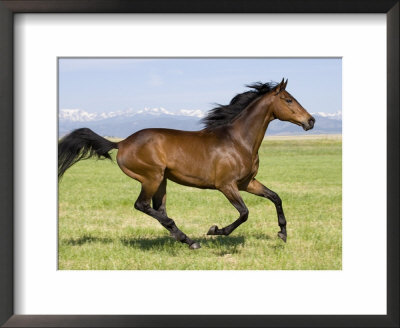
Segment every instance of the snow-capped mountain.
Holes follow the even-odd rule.
[[[77,122],[83,122],[95,120],[99,115],[96,113],[89,113],[80,109],[61,109],[59,113],[59,120],[63,120]]]
[[[339,111],[335,113],[326,113],[322,112],[310,113],[314,116],[318,116],[331,119],[338,120],[342,120],[342,113],[343,112]]]
[[[155,116],[165,115],[180,116],[185,116],[201,118],[205,115],[201,110],[194,110],[182,109],[175,113],[167,110],[161,107],[159,108],[146,108],[139,110],[129,109],[122,111],[117,111],[98,113],[90,113],[85,111],[81,109],[61,109],[59,113],[59,119],[63,121],[84,122],[93,121],[97,121],[117,117],[131,117],[136,116],[142,114],[147,114]]]
[[[199,130],[203,128],[200,119],[205,116],[206,112],[198,109],[183,109],[173,112],[163,108],[145,108],[138,110],[130,109],[115,111],[104,113],[92,113],[79,109],[61,109],[59,113],[59,135],[60,137],[78,128],[87,127],[99,134],[105,136],[111,136],[124,138],[137,131],[146,128],[168,128],[184,130]],[[307,132],[307,134],[316,134],[341,133],[342,127],[342,114],[340,110],[336,113],[323,113],[325,112],[312,113],[316,120],[314,129]],[[305,133],[301,128],[290,123],[274,120],[270,125],[267,131],[267,135],[300,135]]]

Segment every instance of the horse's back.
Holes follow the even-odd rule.
[[[156,148],[162,146],[163,148],[180,147],[185,147],[185,145],[196,143],[201,143],[205,141],[204,135],[204,131],[190,131],[178,130],[163,128],[149,128],[138,131],[120,142],[119,141],[118,147],[121,149],[128,148]]]
[[[151,128],[138,131],[127,138],[118,143],[118,149],[119,149],[117,157],[121,161],[125,161],[129,158],[136,157],[141,158],[145,161],[166,161],[169,154],[182,148],[186,148],[191,149],[190,145],[202,143],[201,142],[202,131],[188,131],[160,128]]]

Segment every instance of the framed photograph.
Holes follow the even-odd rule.
[[[303,3],[292,0],[275,4],[268,2],[192,3],[152,1],[147,3],[111,1],[74,2],[64,1],[1,1],[1,67],[2,147],[13,155],[1,157],[1,218],[0,323],[5,326],[187,326],[264,326],[268,327],[325,326],[398,326],[398,272],[399,120],[398,85],[399,1],[351,1],[338,5],[334,0]],[[238,112],[234,101],[266,95],[273,87],[284,102],[308,104],[311,110],[299,124],[308,132],[343,131],[343,145],[330,137],[318,146],[319,161],[311,163],[307,155],[311,144],[303,148],[305,160],[295,159],[303,177],[323,179],[320,188],[296,197],[296,172],[285,178],[293,190],[284,197],[309,210],[298,214],[291,207],[287,245],[276,236],[275,224],[270,223],[274,207],[269,208],[268,225],[254,218],[240,227],[246,233],[201,237],[195,218],[181,223],[192,239],[184,239],[190,248],[207,247],[193,250],[175,244],[162,227],[131,225],[133,198],[140,190],[129,190],[134,183],[120,173],[107,188],[110,193],[127,192],[127,196],[114,201],[108,197],[97,197],[79,174],[80,170],[92,174],[85,179],[101,184],[112,170],[102,161],[96,170],[90,163],[63,166],[62,173],[68,170],[60,184],[57,179],[57,140],[76,128],[87,127],[108,138],[107,145],[117,145],[120,139],[128,136],[128,120],[135,115],[138,128],[147,127],[145,114],[161,117],[160,122],[179,117],[181,126],[159,126],[195,130],[193,117],[205,119],[206,126],[214,125],[219,105],[207,114],[203,101],[231,103],[229,110]],[[210,204],[221,200],[206,193],[195,211],[202,216],[204,225],[216,224]],[[169,202],[188,215],[191,210],[190,197],[181,200],[171,195]],[[262,75],[268,83],[251,85],[249,93],[239,87]],[[291,134],[290,127],[270,124],[271,132]],[[274,138],[271,144],[282,154],[284,141]],[[243,195],[251,213],[258,203]],[[280,219],[280,238],[286,240],[286,232]],[[298,121],[283,116],[275,109],[274,118]],[[168,226],[157,210],[153,217]],[[284,160],[290,164],[290,149],[286,149]],[[117,158],[118,164],[124,171],[124,160]],[[172,190],[185,193],[172,183]],[[112,119],[120,125],[104,124]],[[143,203],[137,202],[136,208],[142,211]],[[286,171],[283,163],[276,172]],[[313,205],[302,203],[306,197]],[[234,210],[221,215],[230,217]],[[177,217],[171,205],[172,217]]]
[[[342,149],[341,145],[342,123],[342,58],[177,58],[153,58],[63,57],[58,59],[59,144],[58,233],[58,270],[342,270]],[[90,144],[80,142],[89,139],[110,148],[110,161],[76,161],[76,142],[85,151]],[[166,160],[161,180],[152,182],[159,191],[153,191],[152,202],[161,215],[142,207],[148,200],[140,198],[141,190],[156,176],[153,150]],[[145,181],[126,170],[125,159],[143,161],[142,153],[153,153],[148,159],[153,163]],[[262,105],[257,116],[249,106],[257,97],[262,104],[275,92],[284,105],[268,111]],[[226,148],[224,137],[238,139],[255,153],[253,161],[247,161],[252,155],[240,147]],[[225,190],[232,181],[216,186],[214,181],[229,180],[238,179],[233,196]],[[281,242],[287,240],[285,211],[290,218],[290,246]],[[183,237],[183,245],[175,244],[169,233]],[[172,227],[162,228],[158,221],[173,219]],[[151,139],[138,148],[136,144],[146,134]],[[195,257],[186,248],[203,248]],[[238,206],[244,214],[239,221],[234,206]],[[150,140],[165,140],[161,149]],[[132,156],[130,148],[139,149],[140,153]],[[212,157],[218,148],[222,158]],[[227,162],[238,171],[226,169]],[[308,85],[316,80],[320,82],[312,88]],[[267,77],[273,82],[258,82]],[[289,193],[280,199],[280,191]],[[95,248],[97,255],[88,256]],[[132,215],[133,202],[137,211]],[[213,102],[230,105],[210,105]],[[209,175],[218,169],[216,176]],[[110,209],[119,211],[111,214]]]

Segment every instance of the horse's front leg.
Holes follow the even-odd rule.
[[[234,230],[241,224],[247,220],[249,212],[243,200],[240,195],[239,191],[236,185],[232,184],[233,185],[227,185],[220,188],[219,189],[227,198],[231,203],[238,211],[240,215],[238,219],[231,224],[225,227],[220,229],[215,225],[210,228],[207,234],[210,235],[228,235]]]
[[[278,218],[278,222],[281,229],[278,235],[285,243],[287,239],[286,221],[282,206],[282,202],[279,196],[274,192],[266,187],[254,178],[247,187],[246,191],[253,194],[263,197],[267,198],[273,202],[276,208]]]

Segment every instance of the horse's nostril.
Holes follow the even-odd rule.
[[[310,127],[312,128],[314,126],[315,120],[313,117],[311,118],[310,118],[308,122]]]

